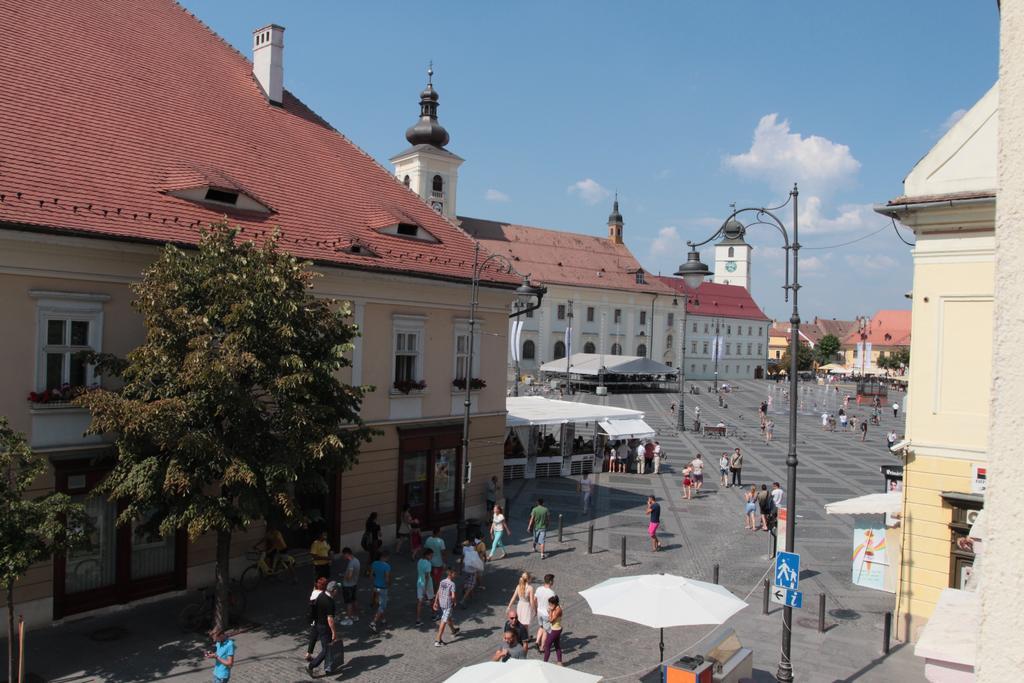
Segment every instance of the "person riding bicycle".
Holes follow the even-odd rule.
[[[287,550],[287,545],[280,531],[274,527],[268,526],[263,539],[255,546],[257,550],[265,551],[266,555],[266,563],[272,573],[279,570],[278,564],[281,560],[279,556]]]

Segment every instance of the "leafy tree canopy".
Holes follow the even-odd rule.
[[[824,364],[831,363],[841,346],[841,342],[835,335],[827,334],[820,339],[815,349],[818,362]]]
[[[798,371],[811,370],[814,360],[814,352],[809,345],[802,341],[798,345],[798,350],[797,361]],[[786,348],[779,362],[779,367],[789,373],[791,364],[790,357],[790,347]]]
[[[329,473],[354,465],[360,445],[373,435],[359,417],[364,389],[343,384],[337,373],[351,363],[345,357],[358,330],[346,321],[351,312],[347,303],[312,296],[310,289],[314,274],[306,264],[279,250],[273,237],[259,245],[239,240],[235,230],[222,223],[204,233],[197,249],[187,251],[169,244],[135,287],[134,304],[146,326],[146,341],[122,360],[98,357],[99,371],[120,377],[121,389],[91,391],[77,400],[92,412],[91,433],[116,433],[117,462],[102,486],[102,493],[127,503],[119,523],[150,515],[164,536],[184,528],[192,539],[210,531],[218,531],[218,546],[229,541],[230,532],[274,514],[290,520],[304,519],[297,502],[300,493],[326,493]],[[219,548],[219,557],[226,558],[226,548]]]

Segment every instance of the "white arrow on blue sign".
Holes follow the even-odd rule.
[[[783,588],[776,586],[771,590],[771,598],[773,602],[798,609],[802,608],[802,592]]]
[[[800,562],[800,558],[799,554],[781,551],[776,554],[776,559],[773,584],[784,589],[795,590],[799,587]]]

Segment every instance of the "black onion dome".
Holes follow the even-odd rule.
[[[420,120],[406,131],[406,137],[410,144],[415,145],[424,144],[442,148],[449,142],[450,137],[445,128],[438,122],[437,111],[439,95],[432,85],[432,68],[428,73],[428,85],[421,93],[420,105],[421,109]]]
[[[613,204],[613,208],[611,214],[609,215],[608,222],[610,224],[623,224],[623,218],[620,212],[617,197]]]

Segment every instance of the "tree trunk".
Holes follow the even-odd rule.
[[[15,626],[15,616],[14,593],[13,581],[7,585],[8,629],[8,640],[9,668],[8,682],[13,683],[18,680],[16,676],[20,667],[20,661],[16,661],[18,650],[15,640],[16,635]]]
[[[219,530],[217,534],[217,540],[216,581],[215,585],[216,595],[214,618],[214,629],[226,631],[229,625],[229,585],[230,577],[229,573],[231,530]]]

